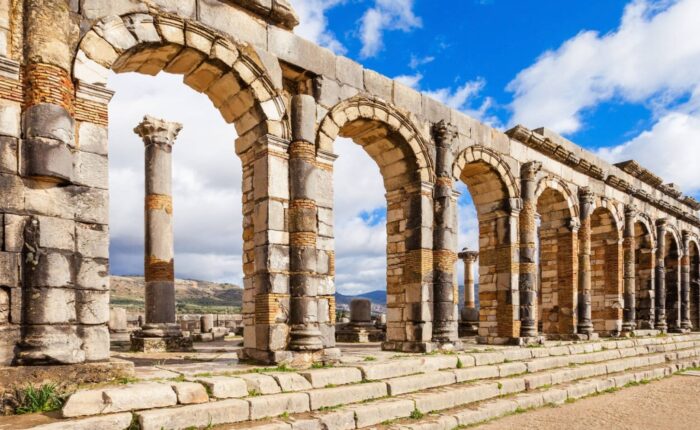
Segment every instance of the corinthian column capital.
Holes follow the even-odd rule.
[[[182,129],[182,124],[174,122],[170,122],[147,115],[146,115],[143,120],[133,131],[142,138],[146,146],[153,144],[172,146],[179,133]]]

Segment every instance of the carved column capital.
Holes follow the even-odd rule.
[[[574,233],[578,232],[581,226],[581,222],[579,218],[577,217],[574,217],[570,218],[567,224],[568,229]]]
[[[143,120],[133,131],[142,138],[146,146],[153,144],[158,144],[172,146],[179,133],[182,129],[182,124],[174,122],[170,122],[147,115],[146,115]]]
[[[579,198],[582,205],[585,204],[591,205],[594,204],[595,200],[595,195],[592,190],[588,187],[583,187],[579,189]]]
[[[458,258],[465,262],[474,262],[478,259],[479,253],[480,252],[474,251],[469,251],[465,248],[462,252],[458,253]]]
[[[521,167],[521,179],[524,181],[534,181],[537,174],[541,171],[542,167],[542,163],[537,161],[534,161],[523,164]]]
[[[635,205],[631,204],[625,206],[625,217],[629,219],[633,219],[637,217],[640,213],[639,208]]]
[[[657,220],[656,221],[656,227],[659,229],[665,229],[668,223],[668,222],[667,218],[661,218]]]
[[[442,147],[450,147],[452,143],[457,137],[458,134],[457,129],[455,126],[443,120],[439,122],[434,124],[432,128],[433,135],[436,145]]]

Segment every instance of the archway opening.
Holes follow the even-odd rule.
[[[494,166],[482,160],[475,160],[466,164],[460,173],[460,180],[466,185],[475,209],[478,222],[478,287],[479,309],[479,336],[490,338],[511,338],[519,335],[513,323],[512,312],[511,283],[512,255],[510,206],[508,189],[504,180]]]
[[[634,226],[635,248],[635,304],[636,326],[640,329],[651,329],[654,324],[654,268],[655,264],[653,244],[651,233],[644,223],[637,221]]]
[[[576,325],[575,305],[576,301],[576,291],[575,284],[577,260],[575,233],[571,229],[570,223],[572,216],[567,200],[562,193],[551,188],[547,188],[538,198],[537,209],[540,222],[538,232],[539,290],[539,332],[546,335],[562,335],[574,333]]]
[[[679,244],[675,237],[672,233],[668,232],[666,234],[664,258],[665,268],[665,283],[666,295],[665,299],[666,315],[666,320],[669,330],[676,330],[680,328],[680,314],[681,310],[680,301],[680,260],[681,256]]]
[[[691,240],[689,248],[690,280],[690,319],[694,330],[700,330],[700,251],[697,242]]]
[[[622,316],[622,245],[620,241],[620,234],[612,213],[606,208],[598,207],[591,216],[591,303],[592,321],[596,332],[605,335],[613,335],[621,332]]]

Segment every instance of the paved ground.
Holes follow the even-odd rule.
[[[696,376],[676,376],[642,386],[626,388],[618,392],[584,399],[557,407],[547,407],[508,417],[494,421],[476,428],[480,430],[538,430],[542,429],[553,430],[561,429],[570,430],[636,430],[640,429],[651,430],[687,430],[700,428],[700,374]]]

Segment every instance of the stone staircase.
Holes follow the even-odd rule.
[[[395,356],[384,361],[348,363],[329,368],[289,371],[285,369],[258,369],[254,372],[242,373],[185,375],[169,380],[153,380],[77,392],[68,399],[62,412],[66,419],[34,428],[47,430],[68,429],[122,430],[126,428],[148,430],[202,428],[276,430],[337,430],[371,428],[400,429],[451,429],[550,404],[556,404],[668,376],[680,370],[700,366],[700,334],[560,344],[534,348],[503,347],[448,355],[429,355]]]

